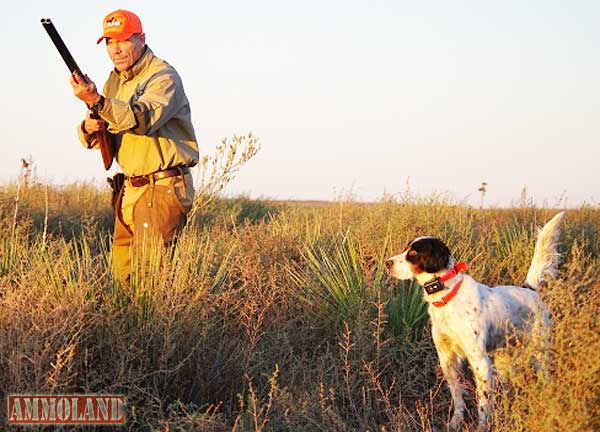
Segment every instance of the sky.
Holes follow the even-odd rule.
[[[99,153],[82,148],[74,131],[85,114],[85,106],[73,96],[68,80],[68,70],[40,24],[40,18],[51,18],[81,68],[101,88],[112,67],[103,44],[96,45],[104,15],[120,7],[136,12],[142,21],[149,47],[179,71],[189,100],[201,154],[212,154],[222,138],[254,132],[263,146],[226,189],[228,195],[270,199],[335,200],[347,197],[366,202],[412,193],[422,196],[442,195],[462,204],[480,205],[480,183],[487,182],[485,206],[518,206],[524,187],[535,205],[575,207],[600,204],[600,55],[600,2],[593,0],[500,0],[393,0],[290,0],[159,1],[65,1],[22,0],[6,2],[0,36],[3,58],[0,79],[2,83],[0,185],[18,179],[21,158],[32,157],[38,178],[57,184],[84,181],[102,184],[106,176]]]

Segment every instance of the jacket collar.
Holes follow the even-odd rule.
[[[122,81],[128,81],[132,79],[136,76],[140,74],[145,68],[149,66],[154,56],[152,50],[146,45],[144,52],[134,65],[129,69],[125,71],[119,72],[115,69],[115,73],[117,73]]]

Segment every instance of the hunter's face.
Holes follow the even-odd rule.
[[[143,54],[145,46],[145,35],[142,33],[131,36],[128,40],[122,41],[114,39],[106,39],[106,45],[108,54],[115,67],[118,72],[122,72],[131,68]]]

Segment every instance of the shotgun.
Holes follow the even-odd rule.
[[[49,18],[42,18],[41,22],[67,66],[69,70],[76,78],[87,82],[87,79],[75,61],[56,29],[54,25]],[[108,170],[112,164],[114,157],[114,147],[112,141],[111,134],[105,129],[94,133],[98,143],[102,157],[105,169]],[[100,118],[97,111],[92,108],[91,118],[98,119]]]

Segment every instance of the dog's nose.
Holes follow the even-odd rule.
[[[391,259],[389,259],[385,261],[385,265],[388,270],[392,268],[394,264],[394,261]]]

